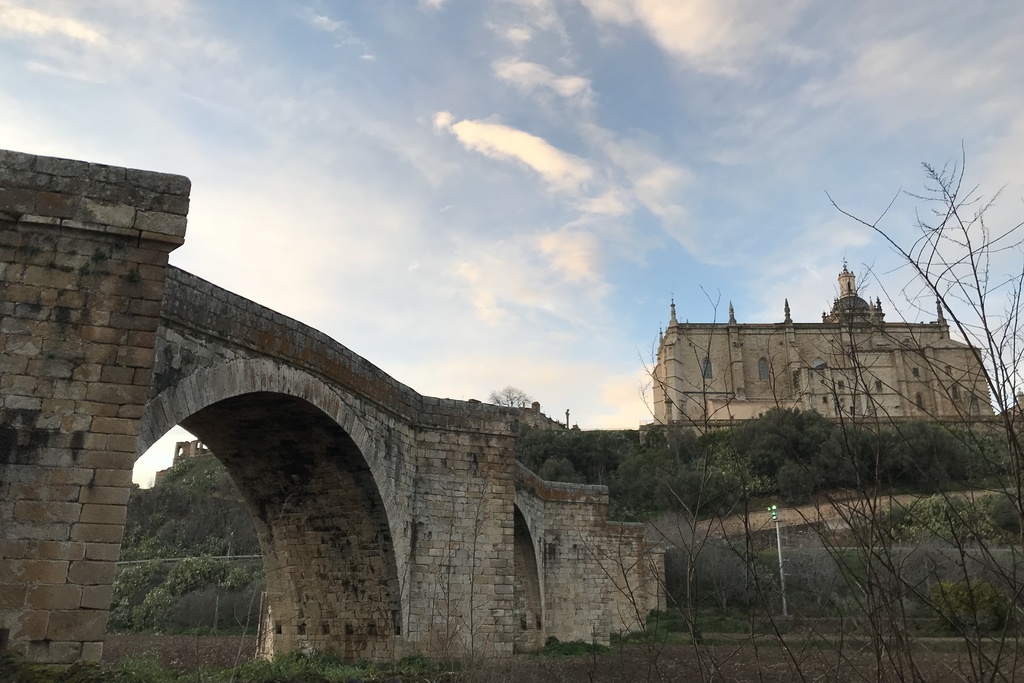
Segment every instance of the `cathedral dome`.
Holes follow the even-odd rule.
[[[874,310],[871,304],[858,295],[856,283],[856,277],[848,268],[844,261],[844,267],[838,277],[840,296],[835,299],[830,315],[823,316],[823,321],[832,322],[844,322],[864,317],[870,316]]]

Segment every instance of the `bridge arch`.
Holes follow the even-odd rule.
[[[249,505],[263,553],[270,609],[267,650],[313,649],[337,653],[347,659],[393,657],[406,619],[394,532],[399,516],[395,499],[395,485],[384,466],[393,447],[357,413],[363,406],[310,373],[266,359],[236,359],[197,369],[148,401],[141,425],[139,454],[177,423],[198,436],[224,464]]]
[[[543,575],[535,532],[536,524],[530,517],[528,505],[525,513],[520,501],[520,496],[517,489],[513,518],[513,559],[514,579],[513,588],[514,614],[513,623],[514,633],[513,648],[514,652],[530,652],[543,646],[545,637],[544,600],[544,585],[541,579]]]

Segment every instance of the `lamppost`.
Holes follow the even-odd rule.
[[[787,603],[786,598],[781,538],[780,521],[778,518],[778,506],[774,504],[767,508],[776,527],[779,570],[782,605],[782,617],[788,617]]]

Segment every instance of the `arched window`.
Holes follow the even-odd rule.
[[[768,366],[767,362],[765,358],[761,358],[758,362],[758,374],[760,380],[764,380],[768,379]]]
[[[951,396],[953,400],[958,402],[960,399],[960,394],[959,389],[957,385],[953,385],[951,388]]]
[[[915,402],[918,409],[923,411],[924,407],[923,398],[921,393],[916,393],[915,398]]]
[[[812,364],[812,368],[819,370],[824,369],[828,367],[826,362],[820,358],[816,358]]]
[[[712,379],[713,373],[712,363],[708,357],[705,357],[702,364],[702,374],[704,379]]]

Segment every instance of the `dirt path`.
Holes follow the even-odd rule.
[[[873,513],[880,512],[896,507],[908,507],[916,501],[930,496],[932,494],[916,494],[882,495],[871,501],[853,492],[841,492],[828,496],[821,496],[812,503],[796,506],[779,505],[778,514],[783,529],[822,525],[828,530],[839,531],[849,527],[850,521],[870,517]],[[743,538],[748,533],[752,535],[774,531],[774,524],[769,511],[760,509],[747,514],[741,513],[719,518],[700,520],[691,531],[688,522],[677,515],[665,515],[647,524],[650,536],[656,542],[675,546],[691,535],[701,538],[715,537],[729,539]],[[965,498],[971,498],[991,493],[984,490],[951,492],[947,495]]]

